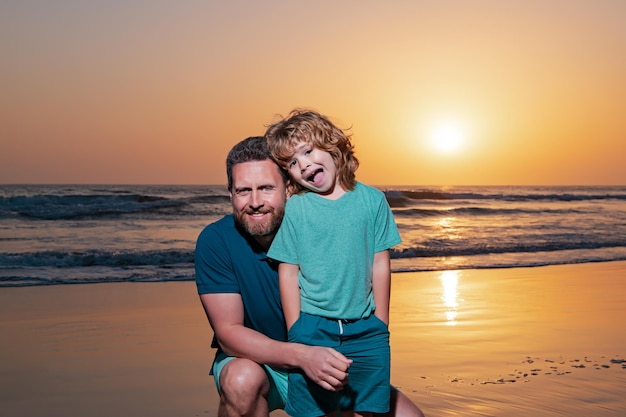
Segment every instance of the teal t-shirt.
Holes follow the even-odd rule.
[[[336,200],[329,200],[313,192],[308,192],[292,196],[287,202],[283,222],[268,252],[268,257],[287,263],[300,265],[299,280],[301,299],[301,311],[319,316],[341,319],[356,319],[369,316],[375,308],[372,290],[372,271],[374,254],[392,247],[401,241],[391,210],[383,193],[375,188],[358,182],[355,188]]]
[[[277,267],[276,262],[270,262],[265,253],[251,237],[237,226],[233,215],[228,215],[205,227],[198,237],[195,252],[195,272],[198,294],[215,293],[223,293],[240,294],[244,310],[244,325],[276,340],[287,341],[287,333],[279,293]]]

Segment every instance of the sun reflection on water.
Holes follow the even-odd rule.
[[[442,297],[441,298],[445,307],[446,325],[453,326],[457,324],[456,318],[458,313],[459,300],[458,295],[458,289],[459,271],[443,271],[439,278],[441,282],[443,289]]]

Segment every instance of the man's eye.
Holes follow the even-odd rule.
[[[236,195],[239,196],[246,196],[250,194],[250,190],[240,190],[236,192]]]

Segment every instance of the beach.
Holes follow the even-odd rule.
[[[626,261],[523,268],[477,269],[450,271],[394,273],[392,277],[391,321],[392,382],[421,407],[427,416],[626,416],[626,333],[623,326],[626,315]],[[174,282],[78,284],[0,289],[0,401],[3,417],[37,416],[216,416],[218,402],[213,380],[207,375],[214,352],[210,347],[212,333],[197,296],[194,281]],[[284,416],[284,412],[274,412],[271,416]]]

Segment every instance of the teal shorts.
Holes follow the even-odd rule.
[[[271,367],[267,365],[263,365],[270,384],[270,389],[268,397],[268,408],[270,412],[277,409],[284,409],[286,404],[288,387],[288,372],[280,369]],[[222,352],[217,354],[212,367],[212,372],[218,392],[221,392],[219,381],[220,374],[225,365],[233,359],[236,358]]]
[[[350,410],[361,412],[385,413],[389,410],[390,392],[390,354],[388,326],[373,314],[366,318],[354,320],[340,320],[321,317],[302,312],[288,332],[289,341],[303,344],[329,347],[334,349],[353,361],[349,369],[349,383],[339,392],[327,391],[308,378],[302,371],[296,370],[289,373],[288,400],[285,411],[290,415],[305,417],[315,417],[339,410]]]

